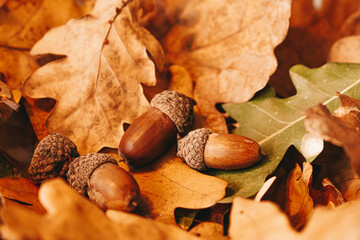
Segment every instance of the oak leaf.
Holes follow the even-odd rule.
[[[285,38],[288,28],[290,13],[290,1],[286,0],[274,1],[265,0],[217,1],[165,1],[159,1],[157,14],[154,22],[150,23],[148,27],[152,30],[163,29],[160,33],[154,33],[161,39],[168,62],[183,66],[189,71],[195,83],[195,99],[198,104],[201,114],[205,116],[210,126],[218,132],[227,132],[225,121],[215,107],[215,103],[228,102],[243,102],[248,100],[259,90],[265,86],[271,74],[275,71],[277,63],[273,53],[274,48]]]
[[[18,202],[23,203],[27,205],[29,209],[33,210],[40,213],[44,213],[44,210],[40,203],[38,199],[38,188],[31,180],[24,178],[0,178],[0,190],[1,196],[7,199],[14,200]]]
[[[285,207],[284,209],[290,220],[293,226],[297,229],[299,229],[304,226],[307,221],[309,215],[312,213],[314,204],[312,197],[310,195],[310,189],[312,182],[312,167],[310,163],[304,162],[302,170],[297,163],[295,168],[291,171],[288,177],[286,189],[286,196]]]
[[[174,212],[176,208],[197,209],[207,208],[214,205],[225,196],[225,192],[227,184],[224,180],[203,174],[190,168],[184,161],[176,156],[176,148],[174,147],[158,160],[149,166],[134,170],[132,175],[139,185],[142,195],[142,199],[138,209],[139,213],[166,223],[175,223]]]
[[[224,236],[224,228],[222,224],[211,222],[202,222],[190,230],[190,233],[196,234],[198,236],[204,239],[211,240],[229,240],[229,238],[228,236]]]
[[[47,211],[46,215],[40,215],[32,211],[12,205],[8,206],[2,206],[1,210],[2,214],[2,224],[0,227],[1,235],[7,239],[74,239],[78,240],[107,239],[126,239],[124,240],[137,239],[200,239],[195,236],[182,230],[178,227],[155,222],[132,214],[110,210],[105,213],[72,189],[61,179],[52,179],[41,185],[39,192],[39,200]]]
[[[328,62],[343,62],[356,63],[360,63],[359,53],[360,49],[360,36],[358,35],[353,35],[355,36],[350,36],[343,38],[340,39],[333,44],[329,52],[328,57]]]
[[[77,1],[67,0],[63,1],[55,0],[35,0],[27,1],[13,0],[3,1],[0,7],[0,72],[5,79],[0,79],[5,80],[11,89],[21,89],[23,83],[30,74],[36,70],[39,66],[35,58],[31,57],[29,52],[35,42],[39,40],[49,29],[63,24],[71,18],[76,18],[81,17],[89,12],[92,8],[93,0],[85,1]]]
[[[360,96],[357,90],[360,83],[359,77],[360,71],[360,64],[333,63],[329,63],[321,67],[313,69],[300,65],[296,65],[289,71],[297,90],[297,94],[288,98],[280,98],[276,96],[273,89],[267,88],[262,91],[254,98],[250,101],[245,103],[223,104],[222,106],[229,115],[239,123],[237,128],[232,133],[253,139],[261,145],[262,150],[267,156],[263,157],[255,166],[246,169],[234,171],[229,171],[211,170],[209,173],[224,179],[229,182],[229,188],[233,190],[233,194],[245,197],[252,196],[258,191],[265,180],[265,178],[275,170],[289,147],[293,145],[308,161],[312,161],[322,150],[323,144],[321,137],[313,138],[307,134],[304,126],[305,110],[312,106],[317,102],[323,103],[332,110],[336,109],[338,103],[336,95],[336,91],[340,91],[349,95],[359,98]],[[227,198],[226,201],[231,201],[231,198]]]
[[[230,216],[229,237],[234,240],[243,239],[282,239],[286,240],[301,239],[351,239],[360,237],[360,229],[357,220],[360,216],[359,207],[360,209],[360,201],[353,201],[343,205],[335,209],[331,209],[324,207],[316,208],[310,218],[306,226],[299,232],[295,231],[292,227],[287,217],[276,204],[268,201],[258,202],[251,200],[238,197],[234,199]]]
[[[137,17],[141,17],[142,9],[137,8],[142,4],[136,2],[132,3],[113,0],[115,1],[98,1],[90,15],[84,18],[70,21],[65,25],[51,30],[32,48],[31,54],[47,54],[66,55],[66,58],[49,63],[38,70],[24,83],[24,93],[33,98],[52,98],[58,100],[46,123],[49,132],[59,132],[73,140],[77,146],[80,153],[96,152],[105,147],[111,147],[116,148],[124,132],[122,124],[131,122],[149,107],[148,102],[142,91],[141,83],[147,85],[155,85],[156,81],[154,60],[161,70],[163,63],[163,53],[160,45],[152,35],[139,25]],[[149,1],[140,6],[145,8],[151,2]]]

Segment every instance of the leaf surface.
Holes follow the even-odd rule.
[[[65,25],[51,30],[33,47],[31,54],[47,54],[66,55],[66,58],[47,64],[34,73],[26,82],[24,88],[25,94],[33,98],[52,98],[57,100],[56,104],[46,123],[49,132],[59,132],[73,140],[76,144],[81,154],[98,151],[104,147],[111,147],[116,148],[124,131],[122,125],[126,123],[130,123],[149,108],[148,102],[143,93],[141,84],[150,85],[156,85],[155,65],[148,55],[148,51],[161,70],[163,59],[162,48],[153,36],[139,25],[137,17],[142,10],[134,3],[115,1],[98,1],[91,14],[84,18],[70,21]]]
[[[286,240],[303,239],[355,239],[360,237],[360,229],[356,220],[360,217],[359,206],[360,208],[360,201],[353,201],[336,208],[335,210],[322,207],[315,209],[304,229],[299,232],[295,231],[291,226],[287,217],[276,204],[269,201],[257,202],[239,197],[234,199],[233,205],[230,216],[229,237],[234,240],[247,239],[282,239]]]
[[[198,239],[195,235],[188,233],[173,225],[168,225],[149,220],[136,215],[112,210],[107,211],[106,214],[79,194],[61,179],[54,179],[48,181],[41,186],[39,190],[39,199],[48,213],[41,215],[17,206],[6,206],[1,208],[2,218],[2,225],[0,229],[2,236],[8,239],[72,239],[76,240],[109,239],[123,239],[127,240],[134,239],[163,239]]]
[[[225,192],[227,184],[224,180],[206,175],[190,168],[184,161],[176,156],[176,150],[174,146],[173,148],[158,160],[148,166],[134,170],[132,175],[139,185],[142,196],[142,200],[138,209],[140,214],[145,215],[165,223],[175,223],[174,212],[176,208],[197,209],[201,209],[210,207],[214,205],[225,196]]]
[[[297,94],[291,97],[283,99],[276,97],[274,91],[269,88],[260,93],[253,99],[247,103],[233,104],[224,104],[223,107],[229,115],[239,123],[239,127],[233,131],[234,134],[245,136],[257,141],[261,145],[262,151],[266,154],[257,165],[247,169],[236,171],[222,171],[214,170],[208,173],[224,179],[228,181],[233,194],[248,197],[254,195],[260,188],[264,182],[266,177],[274,171],[284,155],[289,146],[293,145],[305,156],[310,160],[314,159],[322,150],[321,145],[317,148],[315,152],[310,152],[307,143],[306,131],[304,126],[305,110],[317,103],[324,103],[330,110],[334,111],[339,105],[336,95],[337,91],[347,94],[356,98],[360,97],[359,91],[360,83],[360,65],[356,64],[351,64],[329,63],[319,68],[311,69],[301,65],[297,65],[290,70],[290,75],[294,83],[297,90]],[[322,141],[320,138],[316,143],[320,145]],[[311,146],[315,145],[311,142]]]
[[[154,24],[150,27],[153,32],[163,29],[162,33],[154,33],[161,39],[169,63],[175,64],[186,67],[195,82],[195,99],[198,104],[201,114],[205,116],[208,123],[213,129],[219,132],[227,132],[225,121],[219,112],[215,109],[215,104],[221,102],[241,102],[249,100],[256,92],[265,86],[271,74],[275,71],[277,64],[273,51],[276,46],[284,39],[289,25],[290,9],[290,0],[273,1],[269,0],[213,1],[170,1],[164,0],[159,2],[159,10]],[[168,26],[168,30],[163,27]]]

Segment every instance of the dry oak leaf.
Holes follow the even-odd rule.
[[[39,199],[47,211],[47,214],[41,215],[27,209],[15,206],[2,206],[1,210],[2,222],[3,223],[0,227],[1,235],[6,239],[74,239],[78,240],[117,239],[131,240],[129,239],[156,239],[160,240],[165,239],[200,239],[193,235],[184,231],[177,227],[155,222],[132,214],[110,210],[105,213],[98,208],[72,189],[64,180],[59,178],[50,180],[41,185],[39,192]]]
[[[27,1],[17,0],[7,0],[0,5],[0,80],[5,81],[11,89],[21,89],[23,83],[39,66],[34,58],[30,56],[29,52],[34,43],[40,39],[49,29],[66,23],[69,19],[83,16],[91,10],[94,0],[82,0],[78,1],[68,0],[31,0]]]
[[[273,1],[269,0],[213,1],[173,1],[160,1],[157,18],[161,18],[161,13],[165,14],[164,21],[158,21],[158,28],[165,24],[173,24],[162,38],[162,42],[168,62],[183,66],[188,70],[195,83],[194,95],[202,115],[206,116],[208,124],[217,132],[227,132],[225,121],[221,114],[215,108],[215,103],[230,102],[243,102],[248,100],[259,90],[265,86],[271,74],[275,71],[277,64],[273,51],[276,46],[284,39],[288,29],[289,23],[291,0],[285,0]],[[154,25],[148,28],[153,29]]]
[[[98,1],[90,15],[78,20],[70,20],[66,25],[50,30],[31,50],[31,54],[47,54],[66,55],[66,58],[49,63],[35,72],[24,84],[24,93],[33,98],[52,98],[57,100],[56,104],[46,123],[49,132],[59,132],[73,140],[77,146],[80,153],[96,152],[105,147],[111,147],[116,148],[124,132],[122,125],[131,122],[148,109],[149,105],[143,93],[141,83],[149,86],[156,84],[155,68],[153,58],[160,70],[163,64],[163,53],[160,45],[152,35],[138,24],[137,17],[141,17],[141,9],[135,8],[141,5],[137,2],[121,1]],[[151,4],[149,0],[142,5]]]
[[[43,214],[44,210],[40,203],[38,199],[38,188],[31,180],[24,178],[0,178],[0,190],[1,196],[7,199],[15,200],[15,201],[26,204],[28,208]]]
[[[356,35],[354,36],[350,36],[343,38],[340,39],[333,44],[329,52],[328,58],[328,62],[341,62],[356,63],[360,63],[360,59],[359,55],[360,51],[360,35]]]
[[[200,237],[209,240],[229,240],[229,237],[225,236],[224,235],[224,228],[222,224],[211,222],[202,222],[190,230],[191,233],[195,234]]]
[[[290,173],[287,180],[286,191],[286,197],[284,209],[290,220],[293,226],[297,229],[299,229],[304,226],[307,220],[309,215],[312,213],[314,204],[312,197],[310,195],[310,190],[309,188],[312,182],[312,166],[309,162],[304,162],[302,170],[297,163],[296,166]]]
[[[81,17],[87,14],[91,10],[94,0],[82,0],[78,1],[68,0],[30,0],[26,1],[18,0],[7,0],[0,9],[0,29],[1,33],[0,38],[0,46],[21,49],[30,49],[49,29],[66,23],[69,19]]]
[[[175,224],[174,214],[175,208],[198,209],[207,208],[214,205],[225,196],[227,184],[227,182],[221,179],[203,174],[190,168],[184,161],[176,156],[176,148],[175,146],[169,151],[163,157],[147,167],[135,170],[132,175],[139,185],[142,197],[140,205],[138,207],[140,214],[148,216],[162,222]]]
[[[276,204],[268,201],[258,202],[251,200],[237,197],[234,200],[230,216],[230,220],[229,233],[230,239],[236,240],[257,239],[280,239],[288,240],[303,239],[358,239],[360,236],[360,229],[358,226],[358,219],[360,216],[360,201],[353,201],[343,205],[335,209],[331,209],[324,207],[320,207],[315,209],[305,228],[298,232],[293,229],[287,217]]]
[[[335,111],[335,115],[332,115],[328,108],[321,104],[316,105],[306,111],[305,127],[311,134],[322,137],[323,139],[343,148],[345,152],[348,156],[351,162],[352,167],[357,174],[360,175],[360,150],[359,146],[360,138],[360,102],[354,98],[338,93],[337,94],[340,100],[340,107]]]

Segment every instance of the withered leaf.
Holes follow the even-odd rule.
[[[211,240],[227,240],[230,238],[226,236],[224,236],[223,232],[224,230],[223,225],[219,224],[220,223],[208,222],[202,222],[190,230],[190,232],[195,234],[200,237],[204,239]]]
[[[237,197],[234,200],[231,212],[230,219],[229,235],[231,239],[265,239],[282,239],[286,240],[299,239],[351,239],[360,237],[360,230],[357,219],[360,217],[359,207],[360,209],[360,201],[353,201],[343,205],[335,209],[331,209],[323,207],[316,208],[311,216],[310,220],[302,231],[296,232],[291,226],[287,217],[276,204],[268,201],[260,202],[256,202],[252,200]]]
[[[66,0],[32,0],[28,1],[14,0],[7,0],[0,9],[0,29],[2,34],[0,36],[0,45],[3,47],[17,48],[19,50],[30,49],[36,41],[38,41],[49,29],[65,23],[70,19],[80,17],[88,13],[91,9],[93,4],[92,0],[85,1],[83,0],[78,1]]]
[[[141,83],[148,85],[155,85],[156,81],[154,63],[148,55],[149,52],[161,70],[163,63],[163,53],[161,47],[154,37],[138,24],[138,18],[142,10],[137,8],[141,4],[137,2],[132,3],[113,0],[115,1],[98,1],[90,15],[84,18],[70,21],[65,25],[49,31],[32,49],[31,54],[47,54],[66,55],[66,58],[47,64],[34,73],[25,83],[24,90],[25,94],[33,98],[42,98],[49,97],[57,100],[56,104],[46,123],[49,132],[59,132],[73,140],[76,144],[80,153],[96,152],[105,147],[117,147],[120,139],[124,131],[122,125],[131,122],[148,108],[148,102],[142,91]],[[146,1],[141,7],[146,7],[152,1]]]
[[[44,212],[44,211],[38,199],[38,187],[30,180],[23,178],[0,178],[0,192],[2,197],[6,198],[30,205],[32,210],[39,212]]]
[[[310,195],[310,189],[312,181],[312,167],[310,163],[304,161],[302,170],[297,163],[296,166],[290,173],[287,180],[286,193],[286,197],[284,209],[286,213],[289,217],[292,224],[297,230],[304,226],[307,221],[309,215],[312,213],[314,204],[312,197]]]
[[[90,0],[84,2],[83,0],[78,1],[66,0],[32,0],[28,1],[14,0],[8,0],[1,3],[0,8],[0,79],[5,81],[11,89],[21,89],[23,83],[27,77],[39,67],[35,58],[31,57],[29,52],[34,43],[40,39],[49,29],[65,23],[71,18],[78,18],[88,13],[91,9],[94,1]]]
[[[132,214],[110,210],[105,213],[76,192],[61,179],[53,179],[45,183],[40,187],[39,194],[40,201],[48,212],[44,215],[40,215],[26,209],[11,205],[2,207],[2,224],[0,227],[1,235],[7,239],[74,239],[78,240],[107,239],[146,239],[150,237],[154,239],[199,239],[193,235],[182,230],[178,227],[155,222]]]
[[[163,28],[163,25],[170,25],[165,36],[161,36],[164,49],[169,63],[173,63],[186,67],[195,82],[195,97],[201,113],[206,116],[208,122],[213,129],[219,132],[227,132],[225,121],[215,107],[215,103],[228,102],[243,102],[248,100],[259,90],[265,86],[271,74],[275,71],[277,63],[273,53],[274,48],[285,38],[288,28],[290,13],[290,1],[286,0],[274,1],[265,0],[217,1],[165,1],[159,1],[158,12],[156,18],[157,22],[152,25],[150,29]]]
[[[206,208],[214,205],[225,196],[225,191],[227,184],[227,181],[200,173],[192,169],[181,159],[176,156],[176,149],[174,147],[160,159],[148,166],[134,171],[133,176],[139,185],[142,196],[142,200],[139,207],[140,214],[148,216],[160,221],[168,223],[175,223],[174,212],[176,208],[199,209]]]
[[[323,186],[322,180],[328,178],[335,187],[339,190],[345,201],[351,201],[360,198],[360,177],[354,170],[348,157],[345,153],[343,149],[327,142],[325,142],[325,147],[323,152],[315,159],[314,163],[321,169],[314,183],[317,189],[321,188],[321,184]],[[314,200],[320,200],[316,195],[312,193]],[[336,206],[336,202],[334,201],[334,205]],[[324,197],[327,195],[323,195]],[[333,197],[337,198],[336,196]]]
[[[342,94],[338,93],[340,100],[340,108],[338,108],[334,115],[323,105],[319,104],[311,108],[306,111],[305,127],[310,133],[321,136],[324,140],[329,141],[337,146],[341,146],[349,157],[353,168],[359,175],[360,171],[360,150],[359,146],[360,138],[360,102],[355,99]]]
[[[354,36],[350,36],[343,38],[340,39],[333,44],[329,52],[328,58],[328,62],[343,62],[356,63],[360,63],[359,50],[360,52],[360,38],[359,34]]]

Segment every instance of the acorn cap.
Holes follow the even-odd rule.
[[[113,163],[117,165],[116,160],[108,154],[102,153],[90,153],[79,157],[73,160],[69,165],[67,176],[69,184],[76,190],[83,195],[87,197],[87,191],[88,185],[91,175],[97,167],[105,163]]]
[[[78,152],[75,144],[68,138],[58,133],[52,133],[41,140],[37,146],[35,150],[29,167],[28,172],[30,176],[36,183],[40,183],[46,179],[58,177],[66,178],[66,173],[68,169],[68,165],[72,159],[79,157],[79,153]]]
[[[183,94],[173,91],[166,90],[154,96],[150,103],[151,106],[160,110],[166,114],[174,123],[180,135],[184,135],[191,129],[193,122],[193,106],[197,103],[193,99],[188,97]]]
[[[209,135],[212,134],[212,131],[206,128],[200,128],[190,132],[184,137],[178,140],[177,152],[177,156],[184,159],[188,165],[192,168],[197,170],[202,171],[206,170],[207,168],[204,161],[204,153],[205,145],[207,141]]]

